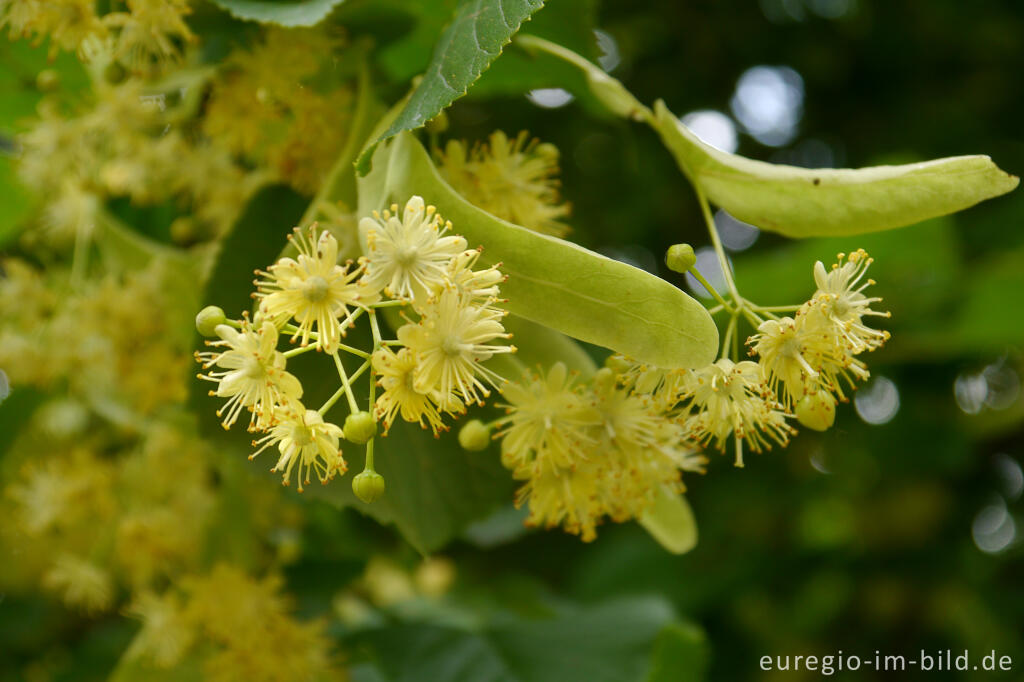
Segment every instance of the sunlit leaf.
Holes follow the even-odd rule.
[[[465,93],[468,89],[501,53],[524,21],[543,5],[543,0],[465,0],[459,7],[451,24],[439,40],[427,71],[404,107],[388,128],[364,151],[357,162],[361,172],[365,173],[377,144],[401,132],[420,127]]]
[[[665,368],[702,366],[713,361],[719,334],[706,309],[682,291],[667,282],[635,267],[610,259],[566,241],[542,235],[501,220],[473,206],[449,187],[438,175],[425,149],[407,132],[376,153],[373,172],[360,181],[360,216],[395,202],[403,204],[411,195],[421,195],[455,225],[455,231],[465,236],[470,244],[484,246],[482,263],[502,262],[502,271],[510,277],[502,288],[508,310],[526,319],[553,328],[575,338],[609,348],[648,363]]]
[[[660,100],[655,103],[653,124],[685,174],[710,200],[739,219],[764,229],[793,237],[836,236],[865,233],[895,228],[965,209],[987,199],[1007,193],[1017,186],[1019,179],[1001,170],[986,155],[962,156],[897,166],[881,166],[858,169],[806,169],[752,160],[715,149],[696,138]]]

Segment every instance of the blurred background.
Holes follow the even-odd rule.
[[[742,290],[773,306],[804,300],[813,292],[813,261],[863,247],[873,256],[874,295],[892,312],[888,345],[869,357],[872,377],[823,435],[805,430],[786,449],[749,457],[744,470],[713,454],[707,476],[688,476],[688,490],[701,540],[691,553],[671,557],[636,524],[602,526],[593,544],[559,532],[521,529],[522,516],[507,504],[460,532],[427,563],[393,529],[319,499],[275,487],[277,480],[246,467],[237,451],[210,445],[219,519],[238,509],[258,539],[232,550],[256,573],[272,570],[281,575],[298,618],[317,616],[354,680],[696,679],[701,669],[709,680],[804,680],[819,672],[766,673],[757,668],[761,655],[916,654],[944,649],[1013,656],[1014,671],[992,679],[1019,679],[1024,668],[1024,193],[1018,191],[955,215],[863,238],[791,240],[715,215]],[[604,1],[591,8],[597,29],[593,56],[645,103],[661,98],[705,141],[725,151],[805,167],[857,167],[988,153],[1002,169],[1024,173],[1024,6],[1014,0],[966,3],[944,0]],[[571,239],[700,293],[703,290],[663,267],[662,256],[671,243],[689,242],[698,250],[698,265],[715,284],[714,259],[696,201],[669,154],[647,128],[603,117],[583,92],[553,77],[526,95],[508,93],[498,64],[450,111],[447,136],[483,140],[495,128],[513,134],[523,128],[560,149],[564,195],[573,205]],[[102,616],[74,615],[14,569],[0,598],[0,679],[130,679],[119,660],[139,624],[111,606]],[[431,51],[426,42],[400,42],[420,24],[398,21],[389,39],[404,46],[403,61],[384,51],[375,66],[391,102]],[[14,108],[16,95],[35,82],[23,44],[0,44],[0,99]],[[651,635],[620,643],[631,613],[667,612],[684,637]],[[120,208],[140,233],[171,243],[170,220],[125,205]],[[230,20],[198,4],[192,21],[209,27]],[[539,615],[556,613],[573,627],[526,624]],[[19,117],[31,115],[39,95],[18,94]],[[8,400],[3,424],[26,420],[36,405],[14,413]],[[7,253],[25,257],[32,248],[6,239]],[[13,224],[11,197],[0,207],[0,221]],[[6,476],[16,477],[23,460],[3,463]],[[381,3],[381,12],[403,14],[399,2]],[[947,679],[980,679],[980,673],[949,673]],[[225,526],[213,545],[240,534]],[[873,673],[843,673],[845,679],[873,679]]]

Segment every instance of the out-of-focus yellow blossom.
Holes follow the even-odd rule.
[[[303,346],[308,345],[311,334],[316,327],[315,344],[318,349],[333,353],[350,322],[350,308],[359,305],[361,287],[354,281],[362,275],[362,267],[338,266],[338,242],[328,231],[318,232],[315,224],[309,228],[308,236],[298,227],[290,240],[299,250],[297,259],[283,258],[269,268],[257,285],[256,297],[260,299],[259,313],[279,327],[293,318],[298,324],[291,340],[300,339]]]
[[[653,504],[656,492],[664,487],[682,491],[681,471],[702,471],[705,460],[686,445],[684,428],[645,396],[620,385],[614,371],[602,368],[588,387],[576,386],[563,363],[556,363],[545,377],[529,376],[523,384],[510,383],[502,389],[509,415],[502,419],[502,461],[524,485],[517,491],[517,504],[529,504],[528,525],[559,526],[589,542],[596,537],[596,526],[606,517],[620,523],[640,516]]]
[[[196,39],[183,19],[191,11],[188,0],[126,0],[129,12],[113,12],[102,17],[105,24],[118,29],[115,55],[134,71],[142,73],[159,72],[168,64],[179,60],[184,46]]]
[[[249,577],[236,567],[219,564],[207,576],[188,576],[179,583],[185,595],[185,618],[199,630],[199,639],[214,649],[206,655],[204,668],[208,680],[253,680],[260,681],[322,679],[329,680],[342,678],[331,653],[331,645],[325,631],[325,623],[318,621],[300,623],[289,615],[290,605],[281,594],[282,580],[272,576],[259,581]]]
[[[142,628],[135,637],[125,654],[130,659],[147,659],[160,668],[169,668],[178,663],[195,640],[197,628],[186,620],[182,604],[178,595],[171,591],[158,595],[150,591],[144,591],[137,596],[127,610],[127,614],[142,621]]]
[[[107,610],[114,600],[113,584],[109,573],[99,566],[85,559],[68,554],[59,557],[52,568],[43,576],[43,585],[60,594],[67,605],[91,613]]]
[[[509,138],[503,131],[494,131],[485,143],[478,143],[469,150],[465,142],[455,140],[449,141],[443,151],[435,150],[440,173],[450,185],[472,203],[497,217],[542,233],[562,237],[570,230],[561,220],[568,216],[571,207],[562,201],[559,194],[558,167],[559,152],[554,145],[541,143],[522,130],[515,138]]]
[[[351,89],[334,84],[326,94],[319,92],[313,82],[330,55],[336,52],[341,42],[319,29],[284,29],[275,27],[267,30],[261,41],[249,47],[235,50],[228,58],[213,84],[203,123],[203,130],[211,137],[258,166],[266,167],[273,175],[307,194],[315,193],[344,145],[354,101]]]
[[[94,0],[0,0],[0,28],[7,27],[11,39],[30,38],[41,43],[47,36],[52,39],[50,50],[53,55],[58,49],[75,50],[89,37],[102,36],[106,33],[106,27],[96,13],[96,4]]]

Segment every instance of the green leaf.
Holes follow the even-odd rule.
[[[416,425],[396,420],[387,436],[377,438],[375,445],[375,469],[386,479],[386,495],[369,505],[357,499],[351,489],[352,476],[363,469],[363,452],[350,444],[345,453],[351,473],[324,486],[309,486],[304,494],[322,498],[340,507],[353,507],[381,523],[392,524],[414,548],[425,554],[435,551],[460,534],[470,523],[487,515],[511,497],[515,485],[494,451],[466,452],[459,447],[455,435],[460,424],[456,423],[451,432],[436,440]]]
[[[642,514],[639,520],[641,526],[668,551],[674,554],[683,554],[690,551],[696,546],[698,537],[697,527],[693,512],[685,497],[661,486],[657,491],[654,505]]]
[[[709,661],[708,639],[701,629],[691,624],[681,623],[670,623],[659,634],[656,641],[651,670],[647,682],[678,682],[683,680],[694,682],[705,679]]]
[[[579,97],[588,97],[586,84],[581,74],[569,64],[550,55],[538,54],[530,55],[521,50],[510,50],[487,71],[473,88],[472,97],[491,97],[499,95],[517,95],[538,88],[559,87],[569,90]],[[594,0],[561,0],[545,5],[544,11],[537,13],[520,35],[527,33],[548,40],[587,58],[597,58],[597,44],[595,36],[596,9]]]
[[[1018,185],[1019,179],[1001,170],[986,155],[962,156],[897,166],[881,166],[858,169],[807,169],[761,162],[720,151],[702,142],[677,119],[659,100],[654,107],[653,125],[685,174],[709,200],[739,219],[764,229],[793,237],[852,235],[891,229],[965,209],[987,199],[1007,193]]]
[[[239,19],[279,25],[286,27],[309,27],[317,24],[327,17],[336,6],[345,0],[301,0],[290,2],[275,0],[211,0],[214,4],[226,10],[233,16]]]
[[[366,173],[375,148],[379,143],[404,131],[419,128],[464,94],[468,89],[501,53],[524,21],[543,5],[543,0],[465,0],[458,8],[451,24],[439,40],[427,71],[404,107],[391,124],[360,156],[357,166],[362,174]]]
[[[31,211],[32,203],[27,191],[15,176],[11,158],[0,152],[0,248],[14,239],[20,232],[24,221]]]
[[[413,195],[421,195],[455,225],[455,232],[464,235],[471,245],[483,245],[482,264],[502,263],[502,271],[510,276],[501,289],[508,302],[504,307],[521,317],[558,330],[574,338],[615,350],[647,363],[666,368],[701,366],[712,362],[717,349],[718,332],[709,314],[699,303],[669,283],[639,269],[595,253],[571,243],[534,232],[499,219],[469,204],[439,177],[425,149],[407,132],[376,153],[373,172],[359,181],[359,216],[396,202],[402,204]]]
[[[450,627],[422,624],[401,625],[370,632],[359,637],[359,644],[373,653],[385,678],[394,682],[429,680],[433,682],[635,682],[650,679],[652,648],[666,626],[678,625],[671,606],[662,598],[636,597],[606,602],[597,606],[562,608],[554,617],[529,619],[503,612],[473,631]],[[681,647],[675,647],[672,655],[695,656]]]

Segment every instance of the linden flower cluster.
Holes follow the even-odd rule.
[[[683,427],[659,403],[620,384],[613,370],[604,367],[585,385],[561,363],[556,363],[545,376],[530,374],[521,383],[509,383],[502,390],[508,415],[494,422],[501,440],[502,463],[524,484],[517,493],[516,505],[529,504],[528,525],[563,527],[588,542],[596,537],[595,529],[605,516],[618,523],[640,517],[653,504],[657,491],[663,487],[675,492],[683,491],[681,471],[702,471],[706,460],[685,443]],[[467,429],[462,435],[467,441],[472,433]]]
[[[290,240],[296,256],[281,258],[255,281],[258,306],[253,319],[227,320],[220,308],[205,308],[197,319],[198,330],[219,340],[206,342],[216,350],[196,354],[207,373],[198,376],[218,385],[211,394],[228,400],[218,413],[227,429],[247,410],[250,430],[264,433],[250,459],[275,446],[280,454],[274,467],[287,485],[297,470],[300,492],[314,474],[323,484],[348,470],[339,445],[342,438],[366,446],[366,469],[352,481],[356,494],[367,503],[383,494],[384,482],[374,469],[373,446],[379,423],[386,435],[397,416],[438,433],[446,428],[442,415],[460,415],[470,403],[481,403],[502,379],[482,363],[497,354],[514,352],[501,321],[506,313],[497,306],[500,283],[505,279],[496,266],[476,269],[482,251],[467,249],[467,243],[421,197],[413,196],[400,212],[398,206],[362,219],[359,228],[366,241],[366,255],[357,262],[338,263],[338,240],[314,224],[306,231],[297,228]],[[317,411],[303,405],[303,384],[287,370],[287,359],[315,349],[331,357],[341,386]],[[368,317],[371,346],[363,350],[342,342],[361,317]],[[395,340],[382,337],[380,318],[385,309],[403,307]],[[353,386],[364,373],[370,375],[368,409],[360,409]],[[350,411],[342,427],[325,419],[330,410],[344,396]],[[281,333],[298,345],[284,352],[278,350]],[[361,363],[354,371],[346,369],[343,353]]]
[[[707,459],[698,453],[711,447],[723,452],[730,440],[734,441],[735,465],[742,468],[745,449],[758,453],[786,444],[796,431],[789,422],[794,418],[811,429],[826,430],[834,421],[836,400],[847,401],[842,382],[850,388],[870,375],[859,354],[881,347],[890,334],[865,325],[866,317],[890,315],[870,308],[880,300],[862,293],[873,281],[863,279],[871,260],[863,250],[844,255],[829,270],[819,261],[813,269],[817,289],[808,302],[790,308],[796,316],[781,318],[742,299],[758,332],[747,341],[758,362],[730,357],[739,310],[734,308],[720,359],[700,369],[662,370],[614,354],[589,383],[583,383],[558,362],[544,375],[529,375],[502,388],[507,415],[491,423],[469,422],[460,433],[460,441],[466,449],[484,449],[494,428],[501,441],[502,462],[523,485],[517,493],[516,505],[529,504],[529,525],[560,526],[588,541],[594,539],[596,526],[605,517],[617,522],[641,517],[652,504],[658,490],[682,491],[681,471],[703,472]]]
[[[864,277],[873,260],[861,249],[848,255],[839,254],[837,261],[828,271],[820,260],[814,265],[814,278],[817,288],[813,296],[797,310],[795,316],[767,320],[758,327],[758,333],[748,339],[751,355],[756,355],[771,391],[779,394],[782,405],[788,410],[794,410],[800,422],[811,429],[826,430],[834,421],[836,400],[848,401],[842,386],[844,381],[850,389],[871,376],[865,364],[857,355],[880,348],[890,337],[889,332],[866,326],[865,319],[869,317],[889,317],[891,313],[872,310],[871,305],[882,300],[877,297],[868,297],[862,292],[875,281]]]
[[[499,218],[541,233],[563,238],[570,228],[561,220],[569,215],[570,206],[561,200],[557,175],[559,152],[555,145],[541,143],[523,130],[514,138],[509,138],[503,131],[494,131],[485,143],[477,143],[470,149],[464,141],[450,140],[443,150],[435,149],[434,154],[442,177],[468,201]]]
[[[99,15],[94,0],[0,0],[0,28],[7,27],[12,40],[24,37],[40,41],[51,37],[51,55],[59,49],[77,50],[84,59],[90,55],[89,44],[105,40],[113,46],[115,56],[135,71],[153,71],[180,59],[183,46],[196,38],[183,19],[191,12],[188,0],[127,0],[125,11],[113,11]]]

